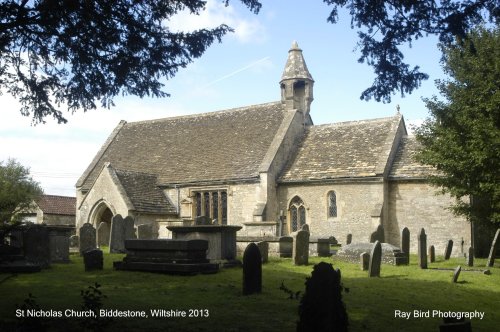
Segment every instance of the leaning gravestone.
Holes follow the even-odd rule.
[[[453,283],[456,283],[460,274],[461,270],[461,266],[458,266],[454,271],[454,272],[452,280]]]
[[[419,267],[422,269],[427,269],[427,236],[426,236],[424,228],[422,228],[418,236],[418,259]]]
[[[133,218],[130,216],[126,216],[123,222],[124,224],[124,238],[125,240],[130,239],[136,239],[135,229],[134,226],[135,222]]]
[[[370,255],[368,271],[368,276],[371,277],[379,277],[380,275],[381,266],[382,254],[382,250],[381,245],[379,241],[376,241],[373,246],[373,248]]]
[[[370,239],[370,243],[374,243],[377,241],[381,242],[379,243],[383,243],[385,242],[384,229],[382,225],[378,225],[377,230],[371,234]]]
[[[150,224],[141,224],[137,226],[137,238],[140,239],[153,239],[153,226]]]
[[[450,239],[447,244],[445,249],[444,258],[445,260],[449,260],[451,256],[453,245],[453,240]]]
[[[434,263],[435,261],[435,248],[432,244],[429,248],[428,253],[429,257],[429,261],[430,263]]]
[[[369,269],[370,254],[366,252],[364,252],[360,254],[360,260],[361,270],[366,271]]]
[[[98,249],[94,249],[86,251],[83,254],[84,261],[85,271],[100,270],[104,269],[103,268],[103,254],[102,250]]]
[[[352,234],[348,233],[350,234],[347,234],[346,243],[347,245],[351,244],[352,240]]]
[[[97,244],[100,248],[102,246],[107,246],[109,245],[110,233],[110,224],[107,222],[101,222],[98,227],[97,230]]]
[[[474,252],[473,247],[469,247],[468,252],[466,259],[467,266],[472,267],[474,264]]]
[[[407,266],[409,263],[410,243],[410,232],[408,228],[406,227],[404,227],[403,231],[402,229],[401,240],[401,248],[402,252],[406,255],[407,259]]]
[[[260,293],[262,290],[262,259],[260,251],[258,247],[255,243],[250,243],[247,247],[244,252],[243,259],[243,295],[248,295],[256,293]]]
[[[262,263],[266,263],[268,262],[269,250],[269,243],[265,241],[259,241],[261,242],[257,242],[256,244],[259,249],[262,259]]]
[[[491,245],[490,251],[487,262],[487,267],[493,267],[494,265],[495,256],[497,251],[498,246],[500,241],[499,236],[500,238],[500,228],[497,230]]]
[[[299,230],[296,234],[293,239],[293,246],[292,257],[295,265],[308,265],[309,249],[309,232],[303,230]]]
[[[90,223],[86,223],[80,228],[79,237],[79,251],[81,255],[86,251],[95,249],[96,247],[96,230]]]
[[[38,265],[43,268],[49,267],[50,263],[50,248],[49,233],[47,227],[42,225],[30,225],[24,233],[23,236],[23,245],[25,258],[26,262]]]
[[[110,249],[110,253],[121,253],[125,252],[125,248],[124,244],[125,238],[125,227],[123,218],[120,214],[116,214],[118,215],[113,216],[111,224],[110,243],[109,242]]]
[[[279,238],[279,256],[282,258],[288,258],[292,257],[293,238],[289,236],[283,236]]]

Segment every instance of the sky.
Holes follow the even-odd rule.
[[[360,55],[356,48],[357,34],[350,26],[350,16],[345,12],[340,12],[340,21],[334,25],[326,22],[331,8],[321,1],[282,0],[262,1],[263,6],[258,16],[252,13],[238,1],[233,0],[227,8],[218,0],[209,0],[205,12],[198,16],[180,13],[167,24],[173,30],[191,30],[226,23],[236,31],[224,37],[221,43],[214,44],[198,59],[177,73],[175,77],[164,81],[166,91],[172,95],[167,98],[140,98],[131,96],[117,97],[114,101],[116,106],[109,109],[99,109],[86,112],[64,113],[69,123],[59,124],[48,117],[46,124],[32,125],[31,118],[22,116],[18,102],[6,93],[0,96],[0,162],[12,158],[30,168],[32,177],[41,184],[46,194],[74,196],[76,182],[120,120],[129,122],[208,112],[280,100],[279,83],[292,42],[297,40],[314,81],[314,100],[311,106],[311,114],[314,124],[322,124],[394,116],[398,104],[408,126],[421,123],[429,114],[421,98],[439,94],[433,80],[444,77],[439,63],[440,55],[435,37],[422,38],[405,50],[405,58],[411,65],[417,65],[430,76],[416,92],[403,98],[398,94],[394,95],[391,103],[386,104],[372,100],[367,102],[359,99],[362,91],[371,85],[374,77],[372,68],[357,61]]]

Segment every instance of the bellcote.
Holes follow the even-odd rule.
[[[310,110],[310,105],[313,100],[313,87],[314,81],[308,70],[307,66],[303,57],[302,52],[297,43],[294,41],[290,50],[289,49],[288,58],[280,81],[281,95],[281,100],[285,105],[287,109],[296,109],[302,112],[306,115]]]

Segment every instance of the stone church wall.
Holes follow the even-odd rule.
[[[436,195],[437,188],[430,185],[422,181],[394,181],[389,183],[389,221],[385,230],[387,241],[395,245],[400,246],[401,230],[406,226],[410,231],[410,250],[413,254],[417,252],[417,235],[421,228],[424,228],[427,235],[427,246],[435,245],[436,255],[443,255],[447,241],[452,240],[454,242],[452,256],[463,256],[463,253],[467,251],[471,243],[470,235],[471,233],[470,225],[464,218],[455,216],[446,208],[452,202],[450,196],[440,195]],[[462,253],[462,240],[464,241]]]

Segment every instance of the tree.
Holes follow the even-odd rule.
[[[373,0],[323,0],[328,4],[334,6],[327,20],[332,23],[336,23],[338,19],[338,9],[344,7],[349,10],[351,17],[351,28],[358,28],[359,41],[358,46],[361,51],[361,57],[357,60],[362,63],[366,62],[373,67],[376,77],[371,87],[363,91],[360,98],[367,100],[373,98],[377,101],[390,102],[392,94],[398,91],[403,95],[411,93],[420,86],[422,81],[428,79],[428,75],[421,72],[418,66],[411,68],[404,60],[404,56],[400,47],[407,44],[411,46],[412,41],[430,35],[438,35],[441,43],[448,45],[457,39],[464,39],[469,32],[481,22],[500,22],[500,6],[498,0],[462,0],[458,1],[446,0],[437,1],[433,0],[391,0],[387,1]]]
[[[61,1],[51,0],[5,0],[0,2],[0,94],[4,89],[22,103],[21,113],[26,116],[32,116],[34,123],[44,122],[44,118],[51,115],[60,123],[68,122],[57,108],[65,104],[70,111],[95,109],[97,100],[105,107],[113,106],[113,98],[119,94],[162,97],[169,96],[162,89],[161,77],[171,78],[179,70],[200,56],[216,40],[220,42],[222,37],[233,29],[224,24],[212,29],[202,29],[187,33],[169,31],[168,19],[183,9],[195,15],[204,10],[206,1],[196,0],[147,0],[143,1],[123,0],[96,0],[92,1],[76,0]],[[261,5],[257,0],[239,0],[257,14]],[[224,0],[226,6],[230,0]]]
[[[0,161],[0,224],[3,223],[9,224],[19,221],[20,216],[18,212],[32,208],[33,202],[37,200],[43,192],[38,182],[34,181],[29,174],[29,169],[23,166],[13,159],[9,159],[6,163]]]
[[[469,220],[488,221],[500,224],[500,64],[500,29],[498,25],[492,29],[481,28],[473,31],[464,42],[456,42],[451,45],[442,46],[443,56],[443,69],[450,79],[437,81],[437,86],[445,101],[438,100],[436,96],[425,101],[431,117],[416,131],[417,139],[422,145],[422,149],[418,155],[418,160],[423,163],[434,166],[439,173],[431,177],[431,181],[442,188],[442,192],[449,194],[456,199],[452,210],[458,214],[467,216]]]

